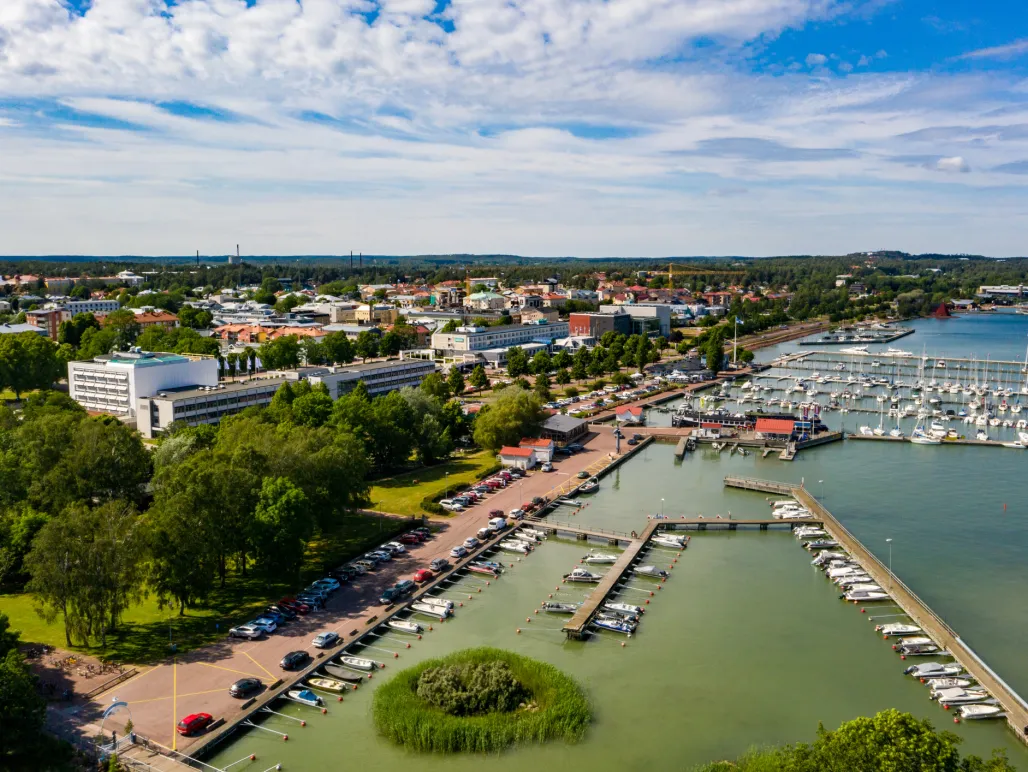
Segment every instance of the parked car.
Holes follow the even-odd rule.
[[[329,592],[333,592],[341,588],[341,583],[335,578],[326,577],[318,580],[312,583],[312,586],[317,586],[326,588]]]
[[[427,539],[432,537],[432,531],[426,527],[422,526],[416,528],[412,530],[412,532],[422,534]]]
[[[286,597],[279,600],[279,605],[294,611],[300,614],[307,614],[311,609],[305,603],[301,602],[294,598],[290,598]]]
[[[319,634],[312,640],[312,644],[315,648],[319,648],[323,649],[332,647],[338,643],[341,637],[335,632],[331,631],[327,631]]]
[[[398,539],[399,542],[405,545],[415,545],[421,542],[422,540],[419,536],[412,533],[406,533],[401,535]]]
[[[434,578],[434,573],[429,569],[419,569],[413,576],[413,581],[419,584],[429,581]]]
[[[284,670],[293,670],[299,668],[309,659],[310,655],[305,650],[297,650],[286,653],[280,662],[280,667]]]
[[[297,616],[297,612],[284,606],[276,605],[272,605],[267,608],[266,611],[273,611],[283,616],[287,620],[294,620]]]
[[[407,595],[412,593],[416,588],[415,584],[412,580],[407,579],[398,581],[394,586],[403,596]]]
[[[464,542],[463,545],[466,549],[471,550],[476,549],[480,544],[479,540],[474,537],[467,537]]]
[[[391,560],[393,556],[391,552],[383,550],[375,550],[366,554],[365,558],[373,559],[380,563],[383,562],[387,562]]]
[[[477,533],[477,537],[480,541],[484,541],[490,539],[495,534],[489,527],[484,527],[479,529]]]
[[[247,624],[260,628],[269,634],[274,632],[277,628],[277,623],[269,617],[262,616]]]
[[[430,569],[435,572],[440,572],[445,570],[450,567],[449,561],[444,558],[438,558],[431,561],[430,565]]]
[[[509,517],[515,518],[519,518],[523,517],[525,513],[523,509],[519,508],[511,510],[508,514]]]
[[[452,499],[442,499],[439,503],[442,508],[449,511],[459,512],[464,510],[464,506],[458,502]]]
[[[254,625],[247,624],[231,628],[229,631],[229,637],[237,638],[241,638],[253,640],[260,638],[264,633],[263,629]]]
[[[493,509],[495,510],[490,510],[489,514],[491,518],[500,517],[504,517],[504,511],[499,509]]]
[[[232,684],[229,689],[230,696],[237,698],[245,698],[257,692],[264,686],[262,682],[259,678],[248,677],[239,680]]]
[[[352,564],[366,573],[375,569],[377,565],[377,562],[364,558],[354,560]]]
[[[283,625],[287,622],[285,616],[274,610],[265,609],[262,613],[262,618],[267,618],[272,620],[279,626]]]
[[[638,445],[638,440],[633,437],[628,440],[627,443],[630,446],[634,446]]]
[[[185,716],[176,726],[178,733],[184,736],[189,736],[197,734],[207,728],[213,721],[212,715],[206,713],[196,713]]]
[[[553,470],[553,465],[549,462],[544,462],[541,467],[541,471],[545,473],[552,472]]]
[[[450,554],[451,557],[459,559],[464,557],[468,554],[466,548],[462,545],[457,545],[451,549]]]
[[[305,604],[312,611],[319,611],[323,609],[325,604],[324,598],[319,595],[300,594],[297,599],[299,601]]]

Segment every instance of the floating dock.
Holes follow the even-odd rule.
[[[1022,742],[1028,742],[1028,704],[1009,686],[936,614],[908,587],[901,581],[830,513],[807,489],[800,485],[738,477],[725,477],[724,486],[792,497],[809,510],[829,533],[867,572],[874,582],[886,590],[898,606],[930,637],[990,693],[999,701],[1005,711],[1009,727]]]
[[[865,337],[854,337],[846,340],[836,339],[827,339],[823,337],[813,341],[800,341],[798,345],[803,346],[830,345],[872,345],[889,343],[914,333],[914,328],[891,328],[884,330],[863,330],[853,335],[861,335]]]

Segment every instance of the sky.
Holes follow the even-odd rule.
[[[269,0],[0,0],[0,254],[225,255],[240,244],[243,255],[504,253],[540,256],[617,256],[831,254],[880,249],[1007,256],[1028,254],[1028,5],[1010,0]]]

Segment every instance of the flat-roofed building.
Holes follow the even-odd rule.
[[[190,386],[165,389],[151,395],[138,397],[136,407],[136,421],[138,430],[148,439],[166,431],[174,422],[193,426],[218,423],[223,417],[238,413],[250,407],[263,407],[269,405],[279,387],[288,380],[284,377],[273,377],[236,382],[203,386]]]
[[[359,382],[363,382],[370,396],[377,396],[406,387],[418,387],[429,373],[435,372],[436,368],[433,362],[420,359],[397,359],[333,367],[308,367],[293,371],[286,371],[282,374],[291,380],[305,379],[313,384],[322,383],[326,386],[331,397],[337,399],[353,390]]]
[[[445,356],[456,356],[481,352],[491,349],[506,349],[531,343],[539,343],[550,347],[556,339],[567,337],[569,333],[568,322],[552,322],[540,320],[529,324],[488,327],[464,326],[450,333],[437,332],[432,335],[432,348]]]

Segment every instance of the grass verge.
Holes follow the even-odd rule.
[[[162,610],[152,596],[127,610],[119,628],[108,635],[106,650],[98,646],[70,648],[115,661],[136,664],[155,661],[167,655],[172,641],[180,653],[202,646],[224,637],[230,627],[251,620],[255,613],[298,588],[293,582],[270,582],[266,576],[230,573],[224,587],[216,587],[205,604],[188,610],[180,617],[176,608]],[[346,515],[334,531],[322,535],[310,544],[299,585],[304,586],[330,568],[383,542],[411,526],[410,522],[360,515]],[[12,628],[21,631],[23,642],[47,643],[67,650],[62,618],[48,625],[35,612],[32,596],[25,593],[0,595],[0,611],[8,615]]]
[[[487,451],[479,451],[445,463],[377,481],[372,485],[370,493],[371,508],[377,511],[416,516],[423,512],[422,501],[442,496],[448,489],[452,493],[481,478],[487,470],[495,465],[495,456]]]
[[[444,658],[429,660],[402,671],[375,692],[373,704],[373,719],[379,732],[394,742],[414,751],[450,753],[464,752],[483,753],[496,752],[520,743],[540,743],[559,739],[569,743],[577,742],[585,733],[591,720],[591,709],[583,692],[575,681],[552,665],[499,649],[484,647],[455,652]],[[430,668],[461,664],[482,664],[497,661],[506,662],[517,679],[531,694],[537,709],[458,717],[432,706],[418,696],[417,687],[420,674]]]

